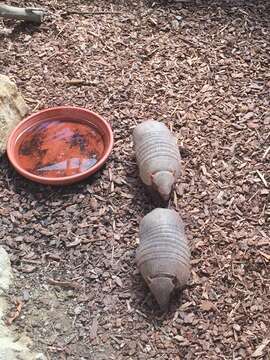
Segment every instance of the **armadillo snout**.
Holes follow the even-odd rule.
[[[152,177],[152,181],[154,189],[156,189],[164,201],[168,201],[169,200],[173,185],[174,185],[175,180],[174,176],[171,172],[167,171],[160,171],[153,175]]]
[[[174,288],[175,287],[171,278],[165,276],[161,276],[153,279],[149,282],[149,287],[151,291],[159,305],[161,309],[161,310],[166,311],[168,308],[169,303],[171,294],[173,292]]]

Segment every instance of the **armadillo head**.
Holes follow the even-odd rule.
[[[166,311],[170,300],[170,296],[175,287],[171,278],[165,276],[161,276],[150,280],[149,283],[149,287],[154,296],[158,303],[162,311]]]
[[[168,171],[160,171],[152,175],[152,180],[153,186],[158,192],[164,201],[168,201],[169,200],[172,189],[172,187],[175,181],[175,178],[172,172]]]

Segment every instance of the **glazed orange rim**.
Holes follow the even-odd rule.
[[[110,154],[112,150],[114,141],[113,134],[110,124],[102,117],[96,113],[87,109],[79,107],[67,106],[61,106],[57,107],[49,108],[42,110],[30,115],[20,122],[13,130],[10,135],[8,139],[7,146],[7,154],[9,159],[11,163],[14,167],[19,173],[27,178],[35,181],[40,183],[41,181],[46,184],[50,185],[65,183],[69,180],[73,180],[72,182],[85,178],[89,173],[89,176],[96,172],[106,161]],[[49,113],[53,111],[57,111],[60,110],[74,110],[80,112],[84,112],[90,116],[89,120],[83,119],[86,123],[88,122],[94,126],[99,130],[98,126],[91,122],[91,116],[95,117],[101,121],[106,129],[104,137],[108,137],[108,143],[105,149],[106,149],[104,153],[97,163],[89,169],[82,173],[69,176],[59,177],[49,177],[43,178],[29,172],[19,165],[15,155],[16,153],[15,149],[15,145],[17,140],[22,134],[25,130],[19,131],[19,129],[33,118],[44,113],[48,114],[46,121],[50,121],[55,119],[50,118]],[[45,117],[44,119],[37,120],[37,123],[45,121]],[[79,114],[77,120],[80,120]],[[59,115],[59,116],[61,120],[61,115]],[[69,120],[75,120],[70,118]]]

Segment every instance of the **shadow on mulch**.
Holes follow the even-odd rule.
[[[177,8],[181,7],[190,8],[200,8],[211,7],[212,9],[217,8],[227,9],[231,9],[236,7],[241,8],[253,6],[259,7],[261,1],[253,0],[220,0],[216,1],[210,0],[157,0],[145,0],[146,5],[151,7],[158,6],[162,6],[169,9],[172,8]]]
[[[23,192],[32,196],[36,200],[40,200],[42,193],[42,199],[47,200],[51,199],[53,193],[53,201],[61,200],[63,196],[83,193],[86,186],[90,186],[101,180],[107,167],[106,163],[99,171],[80,182],[68,185],[58,186],[53,186],[36,183],[25,178],[15,171],[9,162],[7,157],[5,154],[0,161],[0,167],[2,167],[5,173],[4,179],[10,188],[15,192],[19,194]],[[130,177],[130,181],[135,180],[131,182],[127,181],[130,191],[130,195],[133,195],[133,204],[140,204],[143,211],[143,215],[145,215],[156,207],[167,207],[168,203],[164,202],[157,194],[143,184],[138,174],[133,178]],[[138,173],[136,166],[134,172]]]
[[[32,35],[35,33],[40,31],[40,28],[41,24],[37,24],[20,21],[15,22],[14,20],[9,20],[11,19],[6,20],[6,18],[4,22],[7,27],[11,29],[11,33],[10,33],[4,36],[10,39],[10,40],[14,40],[21,34],[25,34]]]
[[[53,193],[54,197],[54,201],[61,199],[64,195],[68,195],[77,194],[81,192],[86,185],[91,185],[100,180],[106,168],[106,165],[103,167],[96,173],[82,181],[81,182],[68,185],[58,186],[52,186],[43,184],[39,184],[31,181],[25,178],[16,172],[12,167],[8,160],[5,154],[0,161],[0,167],[2,167],[5,172],[5,176],[4,178],[7,183],[9,188],[12,187],[13,191],[19,194],[23,192],[30,194],[36,198],[36,200],[40,200],[40,195],[42,192],[42,199],[50,199]]]
[[[252,15],[245,12],[245,10],[249,10],[258,19],[265,21],[269,20],[268,19],[267,13],[270,12],[270,2],[267,6],[267,11],[265,11],[265,2],[262,2],[254,0],[236,0],[232,1],[224,0],[217,1],[205,0],[198,1],[194,0],[185,0],[181,1],[169,0],[145,0],[145,4],[152,9],[157,8],[162,8],[165,10],[178,10],[185,9],[194,11],[194,13],[203,9],[208,8],[212,11],[218,11],[221,9],[226,12],[227,15],[234,19],[239,18],[240,13],[243,15]],[[217,13],[217,19],[221,16]]]
[[[169,206],[169,202],[166,202],[162,199],[160,197],[156,192],[154,192],[152,188],[144,185],[138,175],[137,179],[138,185],[137,189],[134,189],[134,194],[132,190],[132,193],[134,197],[134,202],[138,204],[143,204],[144,215],[145,215],[152,210],[158,207],[162,208],[166,208]]]

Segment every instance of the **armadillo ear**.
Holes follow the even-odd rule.
[[[175,287],[171,278],[163,276],[149,280],[149,287],[151,291],[156,299],[161,309],[161,310],[165,311],[167,310],[170,299],[171,294]]]

